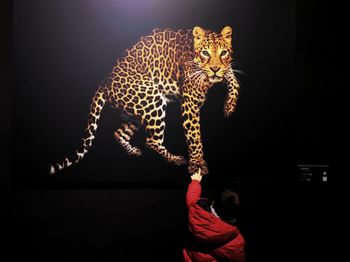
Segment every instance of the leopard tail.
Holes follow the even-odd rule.
[[[105,88],[104,86],[100,86],[93,97],[89,115],[87,126],[85,133],[82,139],[82,144],[80,148],[76,150],[75,154],[71,157],[67,157],[61,162],[50,165],[49,173],[53,175],[54,174],[63,169],[77,163],[83,158],[90,148],[95,137],[96,132],[101,112],[103,108],[106,101]]]

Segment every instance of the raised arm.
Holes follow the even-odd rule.
[[[187,206],[191,205],[193,202],[197,202],[200,198],[201,192],[201,187],[200,183],[202,178],[201,171],[199,168],[198,172],[194,173],[191,177],[192,180],[188,187],[187,193],[186,196],[186,202]]]

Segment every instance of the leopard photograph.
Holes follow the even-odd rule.
[[[224,116],[228,118],[235,110],[240,88],[233,65],[232,28],[226,25],[219,33],[196,26],[192,30],[154,29],[150,35],[142,37],[137,43],[127,50],[125,56],[118,59],[110,74],[100,86],[93,97],[87,124],[81,147],[70,157],[66,157],[63,161],[50,165],[49,173],[54,174],[65,168],[75,164],[83,158],[90,148],[95,137],[101,113],[106,102],[116,108],[123,117],[121,125],[114,133],[115,139],[129,155],[139,156],[143,153],[139,148],[131,144],[131,138],[141,127],[145,128],[146,136],[146,146],[161,155],[166,161],[178,165],[188,165],[188,170],[192,174],[200,169],[202,174],[208,174],[207,164],[204,158],[200,122],[200,110],[205,101],[208,90],[217,83],[224,82],[227,86],[227,95],[224,105]],[[188,161],[182,156],[173,154],[164,146],[165,121],[167,104],[172,101],[178,101],[181,105],[184,132],[188,148]]]

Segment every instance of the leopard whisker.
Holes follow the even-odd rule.
[[[237,65],[237,61],[232,61],[230,64],[231,67],[235,67]]]
[[[196,80],[199,81],[202,77],[203,73],[199,73],[201,74],[196,75]]]
[[[187,80],[195,77],[203,73],[202,70],[198,70],[193,72],[184,79]]]
[[[246,76],[246,73],[244,71],[237,69],[232,69],[234,73],[242,74],[242,75]]]
[[[190,76],[194,76],[194,75],[202,73],[202,70],[196,70],[198,71],[194,71],[191,75],[190,73]]]
[[[206,73],[205,75],[204,73],[200,75],[199,82],[199,86],[202,87],[203,83],[204,79],[205,81]]]
[[[184,81],[186,81],[191,79],[196,76],[189,76],[185,78]]]
[[[196,62],[192,61],[188,61],[186,62],[185,63],[186,67],[188,67],[192,69],[200,69],[199,64]]]
[[[187,65],[189,64],[192,65],[195,64],[193,65],[198,65],[198,62],[192,61],[187,61],[183,63]]]
[[[228,67],[229,69],[230,67],[233,71],[233,72],[241,74],[246,76],[246,73],[243,71],[239,69],[236,69],[236,67],[237,63],[238,62],[234,61],[233,62],[232,61]],[[235,69],[233,69],[234,67]]]

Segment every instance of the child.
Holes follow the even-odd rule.
[[[239,207],[239,199],[236,193],[226,190],[222,192],[213,202],[207,199],[200,198],[201,192],[201,187],[200,182],[202,177],[200,170],[191,176],[192,181],[189,185],[186,197],[186,202],[189,213],[188,216],[189,222],[190,238],[188,243],[183,250],[184,262],[209,262],[222,261],[245,262],[245,241],[235,224]]]

